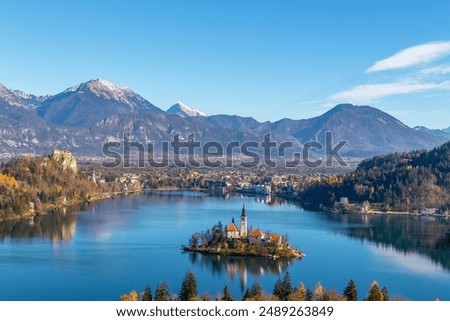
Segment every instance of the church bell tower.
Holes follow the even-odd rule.
[[[247,221],[247,217],[246,212],[245,205],[244,203],[242,210],[240,225],[240,238],[247,237],[248,231]]]

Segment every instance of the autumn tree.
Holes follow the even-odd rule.
[[[366,298],[367,301],[383,301],[383,295],[380,290],[378,283],[375,281],[373,281],[371,285],[370,289]]]
[[[137,301],[138,299],[138,295],[136,291],[134,290],[133,290],[128,294],[122,294],[120,298],[120,301]]]
[[[191,270],[186,273],[186,274],[182,283],[179,295],[179,299],[182,301],[187,301],[191,300],[196,297],[198,293],[197,288],[197,282],[194,274]]]
[[[323,299],[323,288],[320,282],[318,282],[314,291],[313,300],[315,301],[319,301]]]
[[[297,288],[293,290],[292,294],[289,295],[288,300],[291,301],[304,301],[306,298],[306,288],[303,282],[301,282],[298,288]]]

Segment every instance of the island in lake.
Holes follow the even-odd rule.
[[[192,252],[197,252],[205,254],[257,257],[268,257],[273,259],[300,258],[304,255],[300,250],[293,248],[289,245],[287,236],[283,237],[279,234],[268,232],[265,233],[259,228],[253,230],[248,228],[248,220],[246,210],[244,204],[241,215],[239,229],[233,218],[229,226],[223,226],[221,221],[205,231],[193,233],[187,246],[183,246],[181,250]]]

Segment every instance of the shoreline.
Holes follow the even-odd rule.
[[[108,192],[100,196],[91,196],[90,200],[71,201],[64,205],[54,204],[50,204],[45,207],[45,212],[39,213],[34,213],[28,212],[14,217],[0,218],[0,224],[9,221],[15,221],[23,219],[32,219],[37,216],[43,215],[47,215],[49,212],[60,209],[66,209],[78,205],[110,199],[116,196],[126,196],[129,194],[140,194],[144,192],[165,192],[176,191],[197,192],[206,194],[210,194],[208,190],[202,189],[181,189],[171,186],[163,188],[153,189],[150,188],[130,191]],[[372,215],[410,216],[437,218],[448,218],[450,215],[440,214],[431,214],[429,215],[418,212],[390,211],[386,211],[373,210],[365,212],[352,210],[351,208],[347,211],[337,210],[326,207],[306,206],[299,201],[287,195],[272,194],[269,196],[274,196],[284,200],[292,202],[301,206],[301,208],[309,211],[326,213],[331,214],[344,214],[363,215],[361,214]],[[262,195],[236,192],[236,194],[252,197],[257,197]]]
[[[185,246],[181,246],[181,251],[186,252],[196,253],[200,253],[206,255],[220,255],[234,257],[232,256],[239,257],[254,257],[269,258],[274,260],[283,259],[300,259],[306,255],[300,251],[295,249],[289,249],[291,255],[264,254],[254,253],[236,250],[237,251],[233,251],[233,249],[223,249],[225,250],[214,248],[193,248]]]

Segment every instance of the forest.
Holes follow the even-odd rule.
[[[0,169],[0,222],[9,219],[19,218],[29,215],[42,214],[53,208],[88,201],[104,192],[105,187],[95,183],[87,177],[86,173],[76,172],[65,167],[62,163],[50,156],[33,157],[29,156],[13,159],[6,163],[2,163]]]
[[[419,211],[425,208],[435,208],[446,212],[450,207],[450,142],[429,151],[422,150],[377,156],[373,158],[362,161],[353,172],[337,176],[332,178],[328,177],[302,186],[297,192],[296,199],[307,207],[316,208],[332,208],[340,197],[347,197],[351,202],[360,203],[367,201],[373,204],[380,204],[384,210],[410,211]]]

